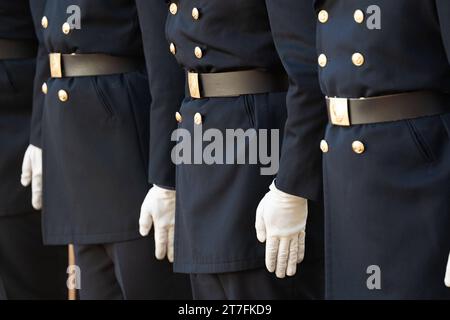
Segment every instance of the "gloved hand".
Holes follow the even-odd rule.
[[[288,194],[277,189],[274,183],[271,184],[270,190],[261,201],[257,209],[255,226],[258,240],[262,243],[266,241],[266,266],[269,272],[275,272],[278,278],[282,278],[295,275],[297,269],[297,265],[303,261],[305,249],[305,231],[308,211],[307,200],[303,198]]]
[[[141,210],[139,223],[140,225],[140,234],[143,236],[147,236],[151,230],[153,223],[155,228],[155,255],[158,260],[163,260],[166,255],[170,262],[174,262],[174,235],[175,213],[175,201],[176,191],[162,188],[155,185],[149,191],[142,205]]]
[[[445,281],[445,285],[450,288],[450,254],[449,257],[446,270]]]
[[[41,149],[30,144],[25,153],[22,166],[21,183],[25,188],[31,184],[32,194],[32,205],[34,209],[38,210],[42,209],[42,149]]]

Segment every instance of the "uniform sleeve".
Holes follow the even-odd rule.
[[[322,156],[319,146],[322,139],[327,121],[327,115],[324,97],[319,87],[315,34],[316,22],[312,0],[265,0],[268,12],[275,45],[290,79],[290,84],[287,96],[287,110],[288,116],[285,129],[279,170],[276,181],[276,187],[285,192],[311,200],[319,200],[322,195]]]
[[[442,36],[444,45],[446,50],[449,63],[450,63],[450,1],[448,0],[436,0],[436,5],[439,18],[440,21],[441,31]]]
[[[167,4],[163,1],[136,0],[143,40],[151,95],[150,130],[149,183],[167,187],[175,187],[175,166],[171,159],[171,151],[175,144],[171,140],[171,134],[178,127],[175,118],[175,113],[180,107],[184,94],[185,76],[183,71],[169,51],[167,41],[165,37],[165,24],[168,13]]]
[[[37,147],[42,148],[42,120],[45,101],[45,95],[42,90],[42,85],[49,79],[50,75],[50,70],[48,57],[48,53],[47,51],[40,41],[39,44],[36,62],[36,70],[34,82],[33,103],[33,109],[32,114],[31,127],[30,144],[31,144]]]

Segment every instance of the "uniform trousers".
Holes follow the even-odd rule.
[[[66,247],[46,247],[42,244],[41,221],[41,215],[37,212],[32,212],[27,214],[10,216],[4,217],[0,217],[0,300],[28,300],[67,299],[66,275],[67,261],[67,251]]]
[[[80,300],[166,300],[191,299],[191,293],[189,278],[185,275],[172,273],[172,266],[167,260],[159,261],[154,257],[154,241],[152,236],[135,240],[108,244],[88,245],[75,245],[75,259],[80,271],[81,287],[79,294]]]

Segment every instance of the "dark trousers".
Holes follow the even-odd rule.
[[[303,271],[294,277],[288,277],[283,279],[279,279],[273,274],[268,272],[265,268],[250,270],[232,273],[214,274],[191,274],[191,282],[194,300],[290,300],[313,299],[323,299],[323,288],[317,285],[316,280],[312,282],[302,276]],[[314,276],[312,279],[318,278]],[[301,264],[298,268],[301,269]]]
[[[136,240],[109,244],[93,245],[75,245],[76,265],[80,268],[81,276],[81,288],[78,293],[81,300],[148,300],[191,299],[191,293],[189,279],[186,275],[174,274],[172,270],[172,266],[167,260],[157,261],[154,255],[154,241],[152,236]]]
[[[41,223],[41,215],[35,211],[29,214],[6,217],[0,217],[0,300],[20,300],[55,299],[67,299],[66,275],[67,261],[67,251],[66,247],[46,247],[42,244]]]

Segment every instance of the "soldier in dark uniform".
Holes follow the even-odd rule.
[[[326,239],[327,297],[333,299],[438,299],[450,298],[450,290],[443,285],[450,242],[450,150],[450,2],[446,0],[421,1],[417,0],[376,1],[368,0],[314,1],[318,23],[318,60],[321,86],[327,102],[330,121],[321,148],[324,154],[324,183],[326,214]]]
[[[258,205],[275,176],[261,174],[261,164],[197,164],[192,164],[188,162],[177,165],[176,192],[161,196],[162,192],[149,193],[142,207],[152,207],[154,200],[165,196],[168,200],[167,211],[174,210],[169,204],[176,196],[175,243],[175,271],[190,274],[195,299],[267,299],[322,298],[323,286],[323,269],[320,197],[320,177],[309,185],[310,181],[305,182],[304,187],[317,202],[311,202],[308,240],[309,248],[301,268],[294,278],[278,279],[264,268],[265,252],[264,245],[258,243],[255,232],[255,214]],[[259,0],[201,1],[186,0],[169,2],[169,15],[166,31],[168,39],[168,48],[185,70],[188,83],[186,98],[174,117],[179,123],[179,128],[193,135],[201,126],[204,132],[209,129],[217,129],[225,137],[227,129],[257,129],[282,130],[286,114],[286,98],[287,78],[272,38],[269,18],[265,3]],[[314,25],[311,5],[310,24],[305,20],[305,53],[307,57],[304,68],[300,72],[315,74]],[[257,136],[250,136],[243,149],[236,150],[235,161],[239,152],[249,154],[250,144]],[[150,209],[144,211],[141,227],[148,230]],[[286,268],[277,270],[277,277],[286,277]],[[192,141],[191,155],[197,151]],[[225,146],[224,154],[235,146]],[[321,101],[316,98],[303,103]],[[288,275],[293,275],[296,270],[289,270]],[[170,244],[170,228],[163,235],[169,234]]]
[[[152,101],[159,101],[158,91],[149,92],[136,5],[134,0],[46,0],[30,0],[36,25],[42,31],[41,48],[44,52],[39,61],[43,66],[36,82],[45,97],[43,108],[34,113],[36,130],[33,139],[43,150],[43,176],[44,240],[48,245],[74,243],[77,263],[81,271],[80,299],[165,299],[188,298],[190,294],[188,278],[173,275],[169,262],[159,262],[152,256],[154,241],[150,238],[141,238],[138,229],[139,207],[149,187],[147,179],[148,156],[149,112]],[[157,23],[164,24],[165,18],[156,15]]]
[[[31,188],[22,189],[19,178],[22,158],[29,141],[33,86],[37,42],[30,12],[28,0],[9,1],[1,0],[0,7],[0,170],[0,299],[63,299],[67,297],[66,278],[67,257],[65,248],[56,247],[50,248],[42,246],[41,216],[38,211],[33,210],[31,202]],[[35,203],[35,208],[40,210],[39,203]]]

